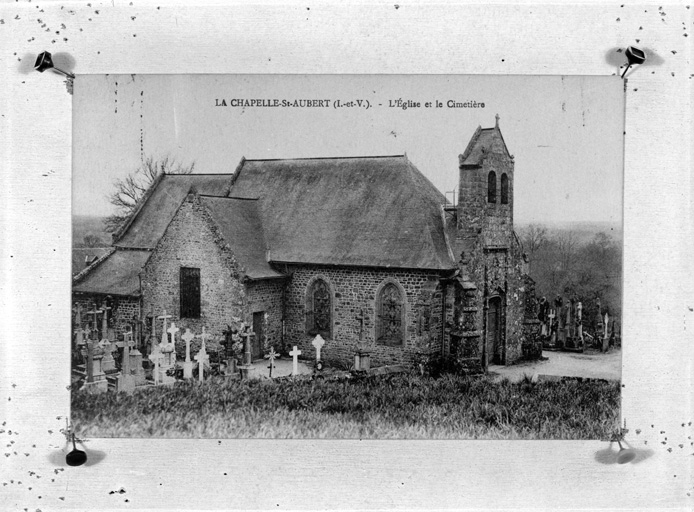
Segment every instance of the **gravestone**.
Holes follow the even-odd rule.
[[[609,347],[609,317],[608,313],[605,313],[604,318],[604,330],[602,342],[602,352],[607,352]]]
[[[166,310],[163,310],[163,314],[156,319],[163,320],[163,321],[161,344],[161,345],[165,345],[168,343],[167,326],[167,319],[172,318],[172,315],[168,315],[166,314]]]
[[[113,351],[111,342],[105,338],[100,341],[100,346],[104,352],[104,355],[102,361],[102,371],[105,373],[110,373],[116,370],[115,360],[113,356],[112,351]]]
[[[161,376],[161,364],[164,358],[164,356],[160,348],[160,344],[155,344],[149,356],[149,360],[154,363],[154,369],[152,373],[153,380],[155,385],[162,383]]]
[[[161,365],[162,379],[162,383],[169,384],[175,382],[175,376],[167,375],[167,371],[173,370],[176,364],[175,339],[176,333],[180,331],[173,321],[170,328],[163,332],[172,336],[169,341],[167,336],[167,343],[163,344],[160,349],[164,357]]]
[[[274,351],[274,347],[271,347],[268,356],[267,356],[269,360],[269,367],[268,365],[269,371],[269,378],[272,378],[272,373],[274,366],[274,362],[278,354]]]
[[[102,303],[101,312],[102,310],[102,326],[101,335],[102,339],[109,339],[108,332],[108,320],[109,318],[108,313],[112,308],[107,305],[106,299],[104,299]]]
[[[363,309],[364,308],[360,309],[360,315],[355,318],[360,322],[359,341],[362,342],[363,340],[364,323],[365,319]]]
[[[556,314],[554,309],[551,309],[548,315],[549,324],[550,340],[550,345],[556,345],[556,324],[554,321]]]
[[[251,339],[254,335],[254,332],[249,332],[249,328],[243,324],[244,326],[244,330],[240,335],[244,342],[244,359],[243,364],[238,367],[242,379],[250,378],[253,370],[252,361]]]
[[[143,356],[138,347],[140,345],[139,340],[133,337],[133,333],[140,334],[136,331],[131,331],[131,336],[129,341],[125,344],[129,344],[129,362],[130,374],[133,378],[136,386],[144,385],[146,382],[146,378],[144,373],[144,369],[142,365]]]
[[[292,377],[298,375],[298,357],[303,352],[299,351],[297,346],[294,346],[292,351],[288,353],[290,354],[289,355],[293,357],[292,373]]]
[[[190,357],[190,342],[196,337],[187,327],[186,330],[181,339],[186,342],[186,358],[183,364],[183,373],[184,379],[191,379],[193,376],[193,363]]]
[[[203,382],[204,378],[204,366],[209,362],[209,357],[206,351],[206,341],[207,335],[205,331],[205,327],[202,327],[202,335],[199,335],[202,341],[201,348],[195,358],[198,363],[199,377],[199,382]]]
[[[325,341],[319,333],[313,340],[312,343],[316,351],[316,361],[321,361],[321,348],[325,345]]]
[[[87,379],[82,388],[84,390],[90,393],[97,393],[106,392],[108,389],[108,383],[105,375],[102,369],[101,362],[103,358],[103,350],[91,341],[87,341]]]

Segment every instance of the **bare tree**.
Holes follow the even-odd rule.
[[[528,255],[531,256],[545,245],[547,241],[547,228],[541,225],[531,224],[522,231],[522,241]]]
[[[149,157],[142,163],[140,167],[123,179],[117,179],[114,183],[115,191],[107,196],[110,203],[116,207],[116,212],[104,220],[107,232],[115,232],[123,223],[127,221],[137,208],[138,204],[159,174],[163,173],[170,174],[189,174],[193,172],[195,163],[185,166],[166,156],[159,160]]]
[[[556,241],[559,252],[561,268],[566,271],[571,270],[572,262],[576,255],[576,251],[578,244],[578,238],[575,232],[571,230],[567,230],[565,231],[561,231],[556,237]]]

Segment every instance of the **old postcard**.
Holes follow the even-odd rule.
[[[607,439],[619,426],[622,305],[623,82],[616,77],[511,76],[191,75],[94,75],[77,77],[74,84],[72,354],[72,420],[84,437],[567,439]]]

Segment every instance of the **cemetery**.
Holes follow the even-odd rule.
[[[314,338],[310,355],[295,346],[281,354],[272,346],[263,357],[254,360],[250,352],[254,335],[247,324],[237,319],[217,341],[202,327],[199,333],[187,328],[183,332],[165,311],[157,314],[148,329],[135,317],[125,334],[115,337],[109,327],[107,302],[83,312],[77,305],[74,316],[72,419],[85,436],[101,437],[286,438],[350,438],[591,439],[608,437],[619,418],[619,383],[596,380],[567,379],[541,383],[527,377],[519,381],[495,380],[489,375],[455,375],[434,364],[371,366],[368,350],[356,350],[353,363],[349,369],[330,366],[323,361],[325,341],[319,333]]]

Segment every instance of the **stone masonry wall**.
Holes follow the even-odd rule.
[[[464,166],[460,170],[458,213],[458,231],[460,237],[475,237],[482,234],[486,246],[508,246],[513,230],[513,183],[514,163],[504,155],[489,153],[484,158],[481,167]],[[496,175],[496,203],[488,203],[488,175],[493,170]],[[501,204],[501,176],[505,173],[508,178],[508,204]]]
[[[244,320],[252,327],[253,313],[258,312],[264,312],[264,337],[262,349],[264,353],[268,351],[271,346],[278,352],[282,352],[287,348],[283,346],[282,328],[283,310],[283,302],[285,279],[272,279],[270,280],[254,281],[247,283],[247,318]]]
[[[314,360],[315,350],[311,343],[313,336],[306,334],[306,313],[307,289],[312,278],[321,277],[329,284],[332,302],[332,337],[327,340],[322,350],[322,359],[348,367],[353,364],[354,355],[359,345],[360,323],[358,317],[362,309],[364,314],[363,341],[370,351],[372,367],[388,364],[411,364],[422,353],[441,352],[442,336],[442,294],[438,284],[438,274],[433,271],[412,271],[391,269],[349,268],[322,266],[292,266],[293,275],[287,289],[286,310],[286,346],[298,345],[302,352],[302,357]],[[406,303],[405,343],[398,347],[375,344],[376,293],[380,286],[388,280],[393,280],[405,291]]]
[[[116,336],[123,333],[129,329],[130,323],[134,315],[139,315],[139,299],[135,297],[115,297],[110,299],[108,306],[112,308],[108,313],[111,320],[109,323],[113,326]],[[73,306],[81,305],[81,312],[82,325],[93,326],[93,318],[85,313],[93,309],[95,302],[100,309],[104,299],[104,295],[80,295],[73,295]],[[102,326],[101,317],[99,316],[98,324],[100,340],[102,337],[101,330]],[[73,315],[73,325],[74,323],[74,313]]]
[[[244,318],[244,308],[246,301],[245,287],[239,280],[238,265],[232,252],[219,233],[204,207],[195,197],[189,196],[175,215],[145,266],[142,282],[144,299],[143,310],[149,314],[152,309],[157,317],[164,311],[173,316],[168,322],[174,321],[182,333],[187,327],[198,335],[203,328],[217,339],[221,339],[223,330],[232,322],[232,317]],[[180,267],[200,268],[201,318],[180,318]],[[160,320],[157,325],[158,337],[162,325]]]

